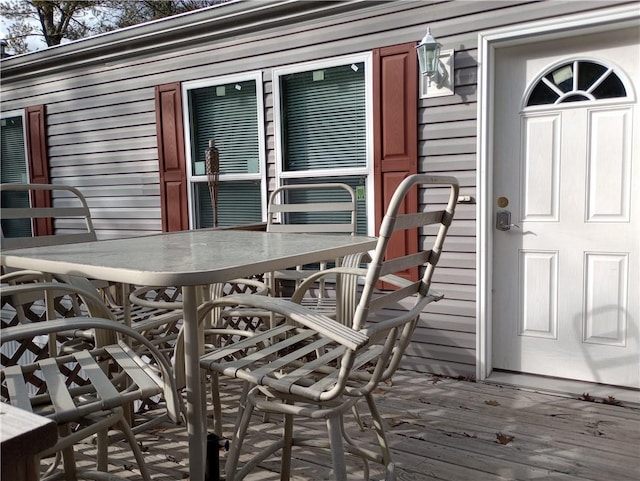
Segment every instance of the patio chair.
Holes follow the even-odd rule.
[[[291,451],[293,446],[330,447],[335,480],[347,480],[345,451],[363,458],[368,477],[368,460],[383,464],[387,479],[393,479],[395,470],[381,419],[374,400],[374,390],[379,383],[389,380],[401,361],[422,311],[430,303],[443,297],[430,289],[432,277],[453,217],[459,189],[455,177],[412,175],[399,185],[391,200],[380,229],[380,237],[368,269],[338,267],[313,274],[304,281],[291,299],[234,294],[211,302],[217,306],[240,306],[269,310],[285,318],[286,322],[256,335],[202,356],[200,363],[202,369],[242,380],[252,386],[241,409],[226,464],[226,480],[240,480],[268,457],[282,449],[281,479],[289,479],[291,472]],[[303,298],[306,290],[321,277],[337,274],[365,277],[366,281],[357,307],[349,324],[341,323],[294,302]],[[238,470],[240,455],[254,410],[283,414],[283,438],[263,449]],[[364,397],[372,417],[380,453],[368,448],[345,431],[342,417]],[[449,201],[444,209],[402,214],[404,200],[409,190],[418,188],[449,189]],[[398,258],[386,259],[387,247],[393,235],[401,235],[398,231],[417,228],[425,235],[421,251]],[[295,416],[326,420],[329,443],[293,433]],[[421,271],[421,279],[406,279],[396,274],[417,266]],[[425,246],[426,239],[435,239],[430,247]],[[391,285],[396,288],[387,290],[378,289]]]
[[[0,208],[1,242],[1,249],[16,249],[95,241],[97,237],[89,207],[83,194],[76,188],[64,185],[4,183],[0,185],[0,195],[3,203]],[[106,281],[90,280],[94,287],[99,290],[100,294],[109,307],[113,316],[119,321],[131,326],[166,350],[173,345],[179,330],[178,324],[182,317],[176,311],[130,304],[128,298],[131,285],[112,285]],[[173,302],[179,293],[174,289],[156,289],[155,298]],[[82,278],[67,276],[64,280],[86,289],[91,289]],[[39,227],[45,235],[32,235],[33,227]],[[37,198],[47,207],[31,207]],[[40,279],[51,278],[43,274]],[[56,201],[56,206],[51,201],[54,197]],[[13,282],[20,278],[16,277]]]
[[[181,405],[169,363],[150,341],[126,325],[115,321],[94,290],[86,290],[61,282],[42,282],[2,286],[1,375],[1,393],[2,401],[53,420],[58,424],[59,437],[56,443],[40,455],[57,455],[45,473],[43,480],[68,479],[121,479],[107,473],[108,429],[118,429],[122,431],[137,461],[143,479],[151,480],[140,449],[125,415],[131,404],[158,394],[164,398],[169,419],[177,423],[181,422]],[[82,440],[96,435],[98,449],[96,470],[76,467],[73,446]],[[90,343],[86,349],[78,346],[68,351],[61,347],[70,339],[76,339],[74,332],[95,332],[95,343]],[[76,296],[82,297],[82,306],[89,306],[90,316],[58,318],[61,309],[72,309],[77,304]],[[144,356],[139,355],[131,348],[131,344],[144,345]],[[64,470],[58,469],[61,452]]]
[[[71,186],[47,184],[23,184],[5,183],[0,185],[1,207],[1,225],[0,248],[5,249],[15,249],[93,241],[97,239],[89,208],[83,195],[79,190]],[[31,201],[35,202],[36,198],[47,199],[40,202],[50,204],[45,207],[32,207]],[[48,234],[36,236],[32,235],[32,228],[38,228]],[[60,205],[52,206],[50,200],[55,194]]]
[[[224,310],[219,307],[211,306],[207,301],[228,295],[249,292],[255,295],[268,296],[268,288],[264,283],[256,279],[237,279],[222,283],[217,283],[207,286],[202,286],[200,293],[201,303],[198,312],[199,321],[203,326],[205,352],[235,342],[240,339],[252,336],[263,329],[263,325],[269,321],[262,318],[270,316],[268,312],[252,309]],[[182,301],[164,302],[153,298],[148,298],[147,293],[155,291],[153,287],[137,288],[131,293],[130,298],[132,304],[152,308],[165,309],[180,313],[183,308]],[[183,332],[181,329],[173,347],[171,357],[174,364],[174,372],[177,388],[182,389],[186,386],[184,361],[185,357]],[[218,377],[216,373],[212,373],[210,381],[211,402],[213,407],[213,431],[221,438],[223,437],[222,426],[222,408],[219,396]]]
[[[349,185],[342,183],[308,183],[285,185],[274,190],[270,196],[268,207],[267,232],[330,234],[355,235],[357,226],[356,221],[357,206],[355,192]],[[357,279],[346,279],[336,275],[321,277],[301,302],[306,305],[335,318],[350,317],[354,309],[357,292]],[[288,280],[296,288],[310,275],[320,270],[324,270],[332,263],[350,267],[360,267],[361,263],[368,259],[367,252],[348,256],[340,260],[329,260],[321,262],[318,266],[298,266],[294,268],[267,273],[265,277],[274,295],[280,295],[283,290],[279,287]],[[333,294],[330,287],[334,287]]]

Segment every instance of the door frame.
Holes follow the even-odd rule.
[[[604,31],[630,26],[635,26],[640,18],[640,11],[636,5],[616,7],[580,14],[563,16],[496,29],[483,31],[478,34],[478,108],[476,184],[477,188],[476,263],[476,378],[483,381],[492,374],[492,314],[493,234],[493,157],[494,105],[494,74],[496,49],[510,47],[536,41],[552,40],[570,37],[580,34]]]

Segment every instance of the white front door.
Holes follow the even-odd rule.
[[[498,369],[640,388],[640,155],[640,136],[637,97],[640,87],[640,50],[638,29],[631,28],[496,50],[494,107],[493,221],[492,366]],[[499,215],[503,226],[497,225]]]

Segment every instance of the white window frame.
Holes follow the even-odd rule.
[[[261,210],[262,222],[266,221],[267,211],[266,201],[267,195],[267,181],[264,110],[263,78],[262,71],[254,71],[242,73],[215,77],[195,81],[183,82],[182,87],[183,117],[188,193],[189,229],[195,229],[196,217],[194,197],[194,187],[196,183],[207,183],[207,175],[193,175],[193,166],[189,108],[188,93],[192,90],[237,82],[255,81],[256,88],[258,134],[259,168],[257,173],[237,174],[220,174],[220,182],[235,181],[252,181],[259,180],[261,187]]]
[[[370,51],[356,54],[348,55],[294,64],[272,69],[272,86],[274,98],[273,107],[275,138],[275,155],[276,163],[275,168],[276,176],[275,181],[276,187],[281,187],[283,179],[335,177],[364,176],[366,180],[365,185],[365,196],[367,200],[367,235],[374,235],[375,229],[374,175],[373,166],[373,88],[372,55]],[[364,167],[308,170],[286,172],[283,168],[283,147],[282,143],[283,121],[281,109],[282,93],[280,87],[280,77],[294,73],[305,72],[363,62],[365,73],[365,100],[366,130],[365,134],[366,150],[365,157],[366,161]]]
[[[22,120],[22,130],[24,150],[25,178],[21,179],[20,183],[29,183],[31,178],[28,154],[26,122],[26,114],[24,109],[20,109],[3,112],[0,112],[0,122],[4,121],[11,118],[20,117]],[[34,219],[30,219],[30,225],[32,236],[35,231]],[[29,195],[29,203],[32,207],[33,199]],[[5,158],[2,162],[6,162]]]

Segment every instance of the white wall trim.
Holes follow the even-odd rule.
[[[492,253],[493,231],[492,225],[493,169],[493,142],[492,138],[493,122],[493,106],[490,102],[494,99],[494,83],[495,53],[496,49],[527,43],[534,37],[538,40],[548,40],[564,38],[582,34],[609,30],[637,24],[640,17],[640,10],[637,4],[548,19],[484,31],[478,34],[478,77],[477,180],[478,197],[476,234],[477,238],[476,286],[476,378],[480,380],[486,379],[492,372],[492,301],[492,270],[493,262]]]

